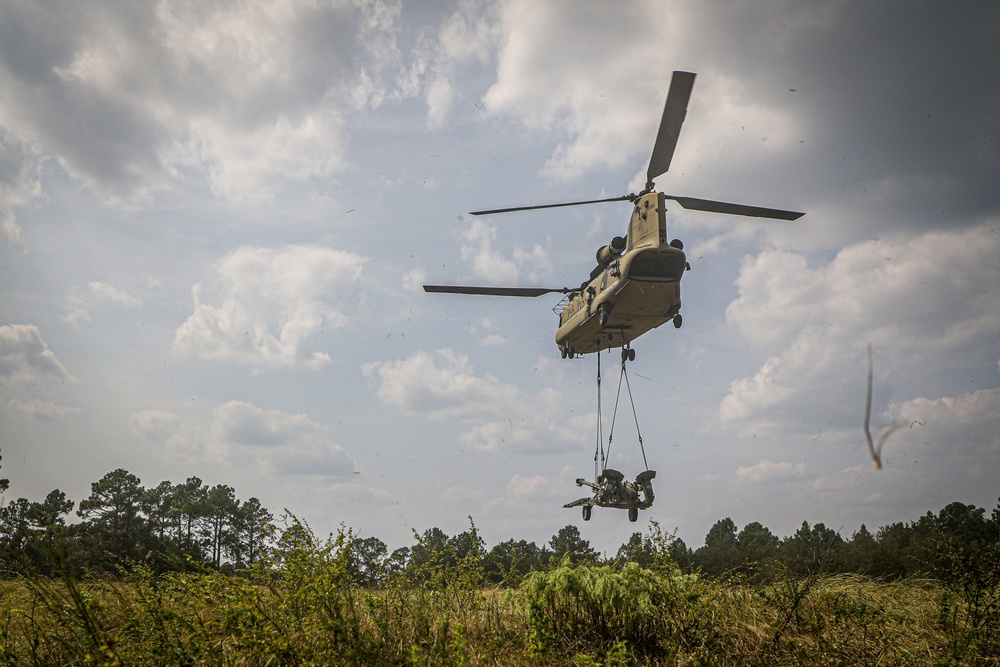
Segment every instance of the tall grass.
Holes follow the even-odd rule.
[[[662,555],[651,567],[557,564],[547,571],[531,573],[516,589],[484,588],[474,557],[448,574],[438,567],[433,578],[393,577],[380,589],[364,589],[352,584],[346,566],[352,536],[348,531],[322,543],[303,530],[287,532],[272,562],[236,576],[201,570],[159,576],[139,566],[118,578],[81,582],[68,577],[53,580],[27,576],[0,584],[0,664],[15,665],[581,665],[912,665],[945,664],[996,665],[1000,659],[994,643],[984,643],[981,619],[956,595],[935,581],[880,582],[854,576],[783,577],[765,587],[735,580],[711,582],[683,574]]]

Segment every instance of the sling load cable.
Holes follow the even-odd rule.
[[[597,353],[597,418],[597,444],[594,457],[595,467],[595,483],[603,470],[605,462],[605,457],[603,447],[603,431],[602,414],[601,391],[601,375],[600,350]],[[600,455],[600,463],[598,458]]]
[[[623,347],[621,370],[619,381],[618,393],[616,399],[608,441],[607,457],[609,460],[612,443],[614,427],[616,420],[619,399],[623,379],[628,392],[630,402],[635,422],[640,449],[643,457],[644,465],[645,469],[648,469],[648,463],[646,459],[643,442],[634,405],[634,402],[626,369],[626,361],[625,348]]]

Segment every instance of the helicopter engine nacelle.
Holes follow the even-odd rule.
[[[615,259],[621,256],[626,246],[626,241],[624,237],[617,236],[612,239],[610,244],[602,247],[597,251],[596,256],[597,263],[602,267],[606,266]]]

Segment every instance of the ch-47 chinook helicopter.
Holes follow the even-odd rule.
[[[655,191],[653,180],[668,171],[686,112],[695,77],[694,72],[674,71],[647,172],[647,182],[642,192],[612,198],[474,211],[473,216],[620,201],[631,201],[633,209],[626,236],[616,237],[597,251],[597,265],[586,282],[575,288],[506,287],[423,285],[426,292],[523,297],[537,297],[551,292],[567,295],[557,308],[559,323],[555,339],[563,358],[621,346],[624,360],[634,358],[631,342],[648,331],[672,320],[677,329],[682,325],[680,290],[680,280],[689,266],[680,240],[667,241],[666,220],[666,200],[674,201],[686,209],[791,221],[804,215],[799,212],[673,195]]]

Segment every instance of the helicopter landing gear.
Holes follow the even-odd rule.
[[[627,361],[634,361],[636,355],[635,350],[627,346],[622,348],[622,362],[624,363]]]
[[[562,359],[568,358],[573,359],[575,356],[575,350],[567,344],[564,344],[560,350]]]
[[[588,505],[582,505],[582,515],[584,521],[589,521],[591,517],[592,506]]]
[[[683,319],[680,313],[678,313],[672,318],[675,329],[681,328],[683,321]]]
[[[636,522],[638,518],[638,508],[633,507],[628,509],[628,518],[630,522]]]

